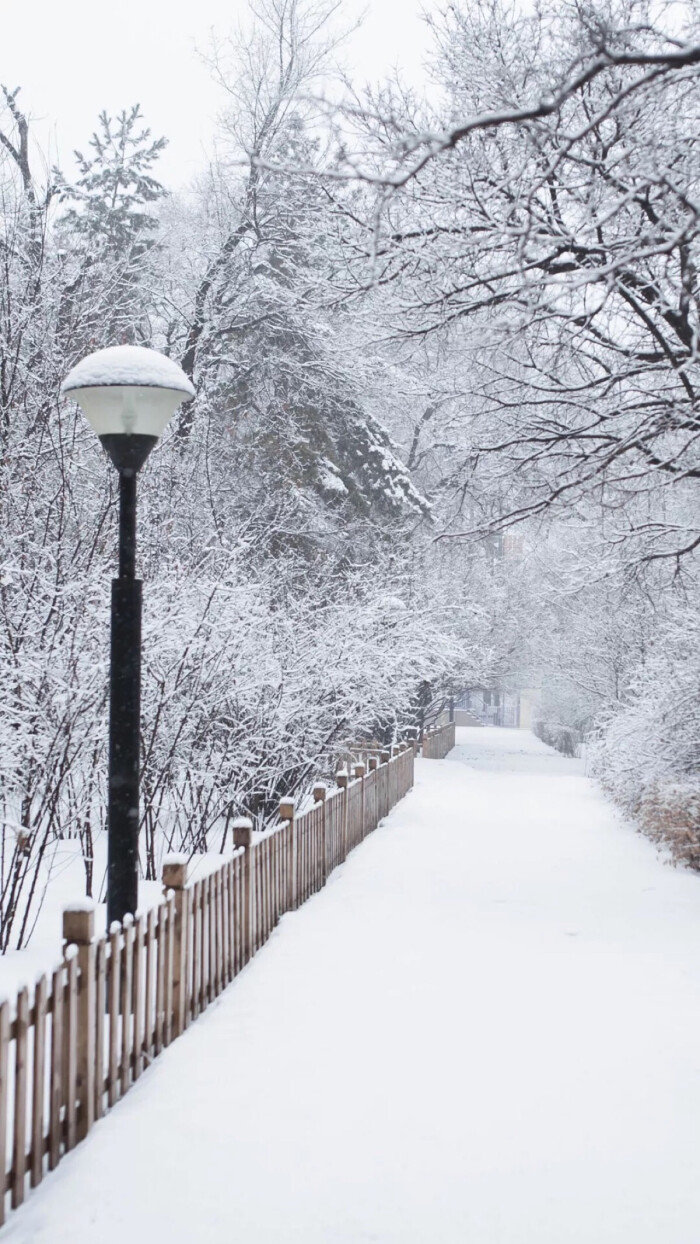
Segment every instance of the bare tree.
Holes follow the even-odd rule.
[[[382,333],[404,350],[433,338],[453,377],[435,397],[469,392],[464,400],[449,398],[453,427],[462,413],[462,463],[450,437],[449,470],[456,494],[472,488],[475,467],[510,480],[511,497],[504,497],[495,521],[507,524],[592,497],[621,514],[620,525],[642,536],[645,557],[678,557],[699,546],[690,492],[699,477],[697,396],[698,376],[698,48],[654,27],[634,2],[611,11],[542,11],[524,18],[496,3],[487,12],[451,6],[437,27],[436,72],[453,114],[474,108],[474,120],[446,127],[439,142],[422,116],[364,114],[364,133],[374,141],[377,176],[390,191],[357,231],[356,253],[371,265],[372,307]],[[421,414],[412,453],[432,444],[428,419]],[[508,109],[513,98],[548,95],[545,104]],[[641,525],[635,507],[642,492],[649,498],[649,515]],[[383,174],[398,152],[407,172]]]

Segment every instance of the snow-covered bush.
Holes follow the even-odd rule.
[[[567,726],[538,718],[533,721],[532,729],[534,734],[546,744],[561,752],[565,756],[573,757],[577,755],[579,747],[583,741],[578,732]]]
[[[700,615],[698,611],[698,590],[673,603],[635,677],[627,703],[607,716],[591,749],[592,766],[606,788],[650,836],[668,845],[674,858],[700,868]]]

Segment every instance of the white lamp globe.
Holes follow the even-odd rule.
[[[123,345],[99,350],[80,361],[70,372],[61,386],[61,394],[76,400],[117,467],[129,466],[137,471],[180,404],[195,395],[194,387],[179,365],[159,352],[139,346]]]

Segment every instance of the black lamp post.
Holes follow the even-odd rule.
[[[111,609],[109,767],[108,806],[107,926],[136,911],[138,898],[139,768],[142,582],[136,578],[136,476],[180,402],[194,396],[194,388],[178,364],[152,350],[132,345],[102,349],[79,362],[64,381],[61,392],[77,401],[119,473],[119,578],[112,580]]]

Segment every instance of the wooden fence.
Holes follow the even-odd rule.
[[[158,906],[95,937],[93,904],[76,903],[64,912],[64,960],[51,974],[40,978],[31,997],[27,987],[20,989],[13,1012],[9,1001],[0,1003],[0,1172],[5,1173],[5,1195],[0,1196],[0,1222],[4,1222],[6,1194],[15,1208],[23,1202],[28,1185],[35,1187],[129,1088],[151,1061],[209,1005],[265,942],[282,914],[299,906],[323,886],[329,874],[412,787],[414,754],[412,746],[402,744],[339,775],[337,788],[314,787],[313,804],[297,815],[293,800],[281,801],[279,822],[263,833],[255,833],[245,817],[234,822],[234,851],[205,876],[188,883],[188,858],[170,855],[163,865],[164,895]]]
[[[427,759],[443,759],[455,745],[456,737],[456,729],[454,721],[440,726],[435,727],[424,732],[421,743],[423,757]]]

